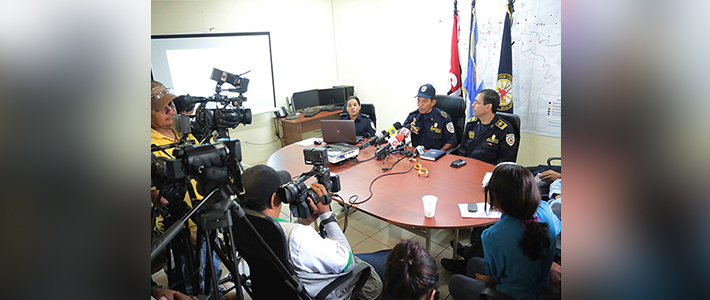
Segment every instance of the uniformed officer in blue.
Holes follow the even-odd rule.
[[[367,114],[360,113],[361,106],[359,98],[355,96],[349,96],[347,103],[347,112],[341,113],[337,120],[353,120],[355,124],[356,132],[356,136],[361,136],[366,138],[370,137],[374,137],[376,130],[374,124],[370,118]]]
[[[500,96],[495,90],[489,89],[484,89],[477,94],[473,103],[473,117],[468,120],[466,124],[460,148],[458,150],[458,155],[469,157],[495,165],[502,162],[515,162],[516,158],[515,155],[516,141],[514,128],[506,121],[496,114],[500,103]]]
[[[436,103],[435,94],[435,88],[430,84],[425,84],[420,87],[416,96],[417,100],[418,109],[410,113],[403,124],[411,124],[411,134],[412,146],[415,147],[422,144],[426,149],[438,149],[446,151],[454,145],[457,141],[454,126],[451,118],[448,113],[438,108],[434,107]]]

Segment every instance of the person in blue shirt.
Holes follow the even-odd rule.
[[[422,144],[426,149],[437,149],[445,151],[456,145],[457,140],[453,123],[451,118],[448,113],[438,108],[434,107],[436,103],[435,94],[435,88],[430,84],[424,84],[419,88],[417,96],[416,95],[418,108],[410,113],[403,124],[411,126],[411,139],[413,148]]]
[[[355,124],[356,132],[356,136],[370,137],[374,137],[376,130],[374,124],[370,118],[367,114],[360,113],[361,106],[359,98],[355,96],[350,96],[347,101],[347,111],[340,114],[337,120],[353,120]]]
[[[519,300],[537,300],[549,285],[549,272],[555,255],[557,234],[561,232],[561,223],[546,201],[540,201],[540,194],[531,172],[526,168],[512,162],[505,162],[495,166],[490,180],[485,189],[486,196],[485,200],[491,207],[502,211],[502,216],[498,222],[484,231],[481,236],[484,255],[484,259],[476,257],[469,259],[467,267],[467,276],[453,274],[449,283],[449,290],[454,300],[469,299],[478,299],[481,291],[485,286],[494,287],[497,291]]]

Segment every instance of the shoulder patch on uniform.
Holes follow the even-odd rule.
[[[512,147],[513,146],[515,142],[515,138],[514,134],[510,133],[512,134],[506,134],[506,138],[505,139],[507,144]]]
[[[446,112],[442,110],[440,110],[441,115],[445,118],[448,116]]]
[[[374,123],[375,122],[370,122],[370,125],[372,129],[376,131],[376,129]]]
[[[502,120],[498,120],[495,125],[501,129],[501,130],[506,128],[508,125]]]
[[[455,133],[455,131],[454,126],[452,122],[448,122],[446,125],[447,130],[451,133]]]
[[[477,119],[475,116],[470,118],[466,121],[469,122],[473,122],[477,121]]]

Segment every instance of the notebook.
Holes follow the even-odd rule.
[[[446,154],[446,151],[439,150],[435,149],[431,149],[421,154],[421,158],[426,160],[435,161],[439,159],[441,157]]]
[[[355,131],[355,125],[353,120],[321,120],[320,123],[324,142],[330,144],[336,143],[343,142],[350,144],[356,144],[358,141]]]

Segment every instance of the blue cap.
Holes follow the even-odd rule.
[[[416,97],[428,98],[429,99],[435,98],[435,88],[430,84],[424,84],[419,88],[418,93]]]

